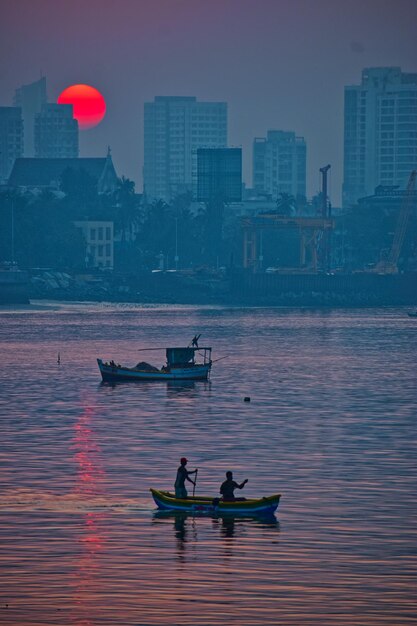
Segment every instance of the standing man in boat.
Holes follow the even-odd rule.
[[[181,465],[178,469],[175,484],[175,496],[180,499],[187,498],[187,491],[185,487],[185,480],[187,480],[194,485],[197,483],[188,477],[192,474],[196,474],[198,470],[189,471],[185,468],[188,461],[184,456],[180,460]]]
[[[222,484],[220,488],[220,492],[223,497],[223,501],[227,501],[244,500],[244,498],[238,498],[240,499],[235,498],[234,493],[234,489],[242,489],[248,481],[248,479],[246,479],[240,484],[233,480],[233,473],[230,471],[226,471],[226,480]]]

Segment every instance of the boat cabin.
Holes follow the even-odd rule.
[[[211,362],[211,348],[207,347],[176,347],[174,348],[166,348],[166,355],[167,367],[188,367],[196,365],[195,357],[197,351],[203,358],[203,364],[205,365]]]

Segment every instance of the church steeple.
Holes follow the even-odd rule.
[[[100,193],[107,193],[112,192],[116,189],[117,183],[117,176],[112,159],[110,146],[108,146],[107,151],[104,167],[98,182],[98,188]]]

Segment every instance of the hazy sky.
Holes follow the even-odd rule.
[[[47,78],[49,100],[54,101],[63,89],[73,83],[90,83],[102,92],[107,102],[107,116],[98,127],[80,133],[81,156],[102,156],[110,143],[117,172],[135,180],[139,192],[142,187],[143,142],[143,103],[158,95],[195,95],[198,99],[229,102],[229,145],[243,147],[244,181],[251,186],[252,141],[255,136],[264,136],[268,129],[293,130],[307,140],[307,191],[309,196],[319,189],[318,167],[331,163],[330,195],[334,206],[339,205],[343,170],[343,86],[359,83],[363,67],[399,65],[405,71],[417,71],[417,0],[39,0],[0,0],[0,105],[10,105],[16,87],[36,80],[42,72]]]

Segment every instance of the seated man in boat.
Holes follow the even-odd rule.
[[[245,500],[245,498],[235,498],[234,493],[234,489],[242,489],[248,481],[248,479],[246,479],[240,484],[233,480],[233,473],[230,471],[226,471],[226,480],[222,484],[220,488],[220,492],[223,497],[223,501],[228,501]]]
[[[195,482],[189,478],[189,475],[197,473],[197,469],[192,471],[188,471],[185,467],[188,461],[184,456],[180,460],[181,465],[178,469],[175,484],[175,494],[176,498],[182,499],[187,498],[187,491],[185,487],[185,480],[187,480],[195,486]]]

